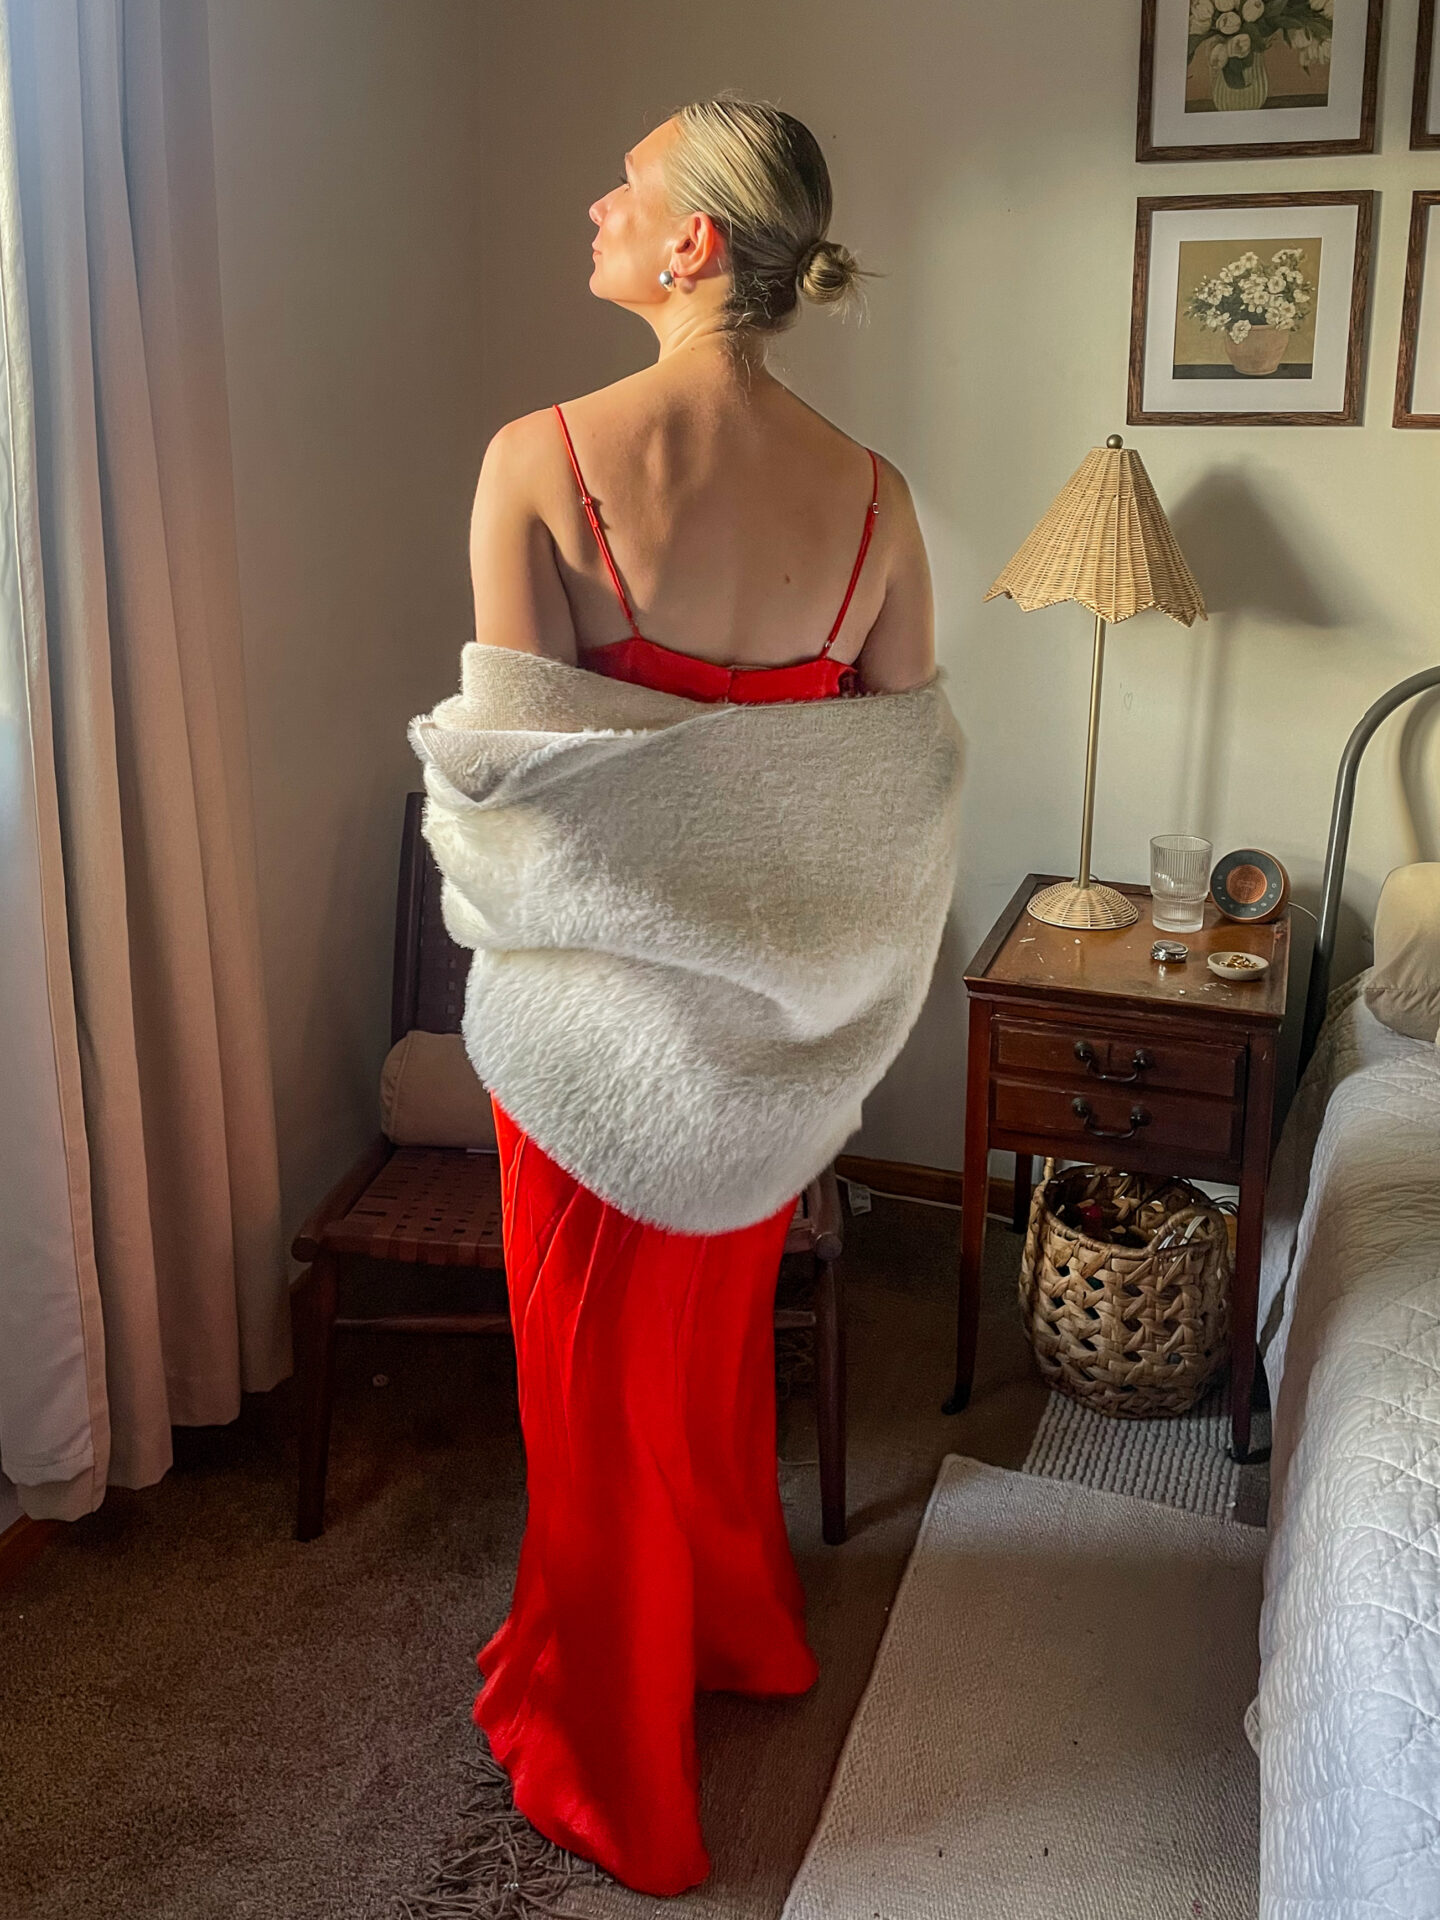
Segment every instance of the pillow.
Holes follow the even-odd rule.
[[[1398,1033],[1428,1041],[1440,1041],[1440,861],[1398,867],[1386,877],[1377,907],[1374,934],[1374,969],[1364,991],[1365,1002],[1380,1021]]]
[[[382,1067],[380,1096],[382,1132],[397,1145],[480,1148],[498,1151],[490,1097],[474,1071],[460,1034],[439,1034],[417,1029],[407,1032],[388,1054]]]

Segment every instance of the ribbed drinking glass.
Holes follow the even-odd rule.
[[[1202,928],[1211,867],[1212,844],[1208,839],[1190,835],[1164,835],[1151,838],[1151,881],[1153,925],[1166,932],[1193,932]]]

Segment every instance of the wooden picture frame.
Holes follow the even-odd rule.
[[[1360,423],[1375,193],[1358,191],[1147,197],[1137,202],[1127,414],[1128,424],[1334,426]],[[1287,325],[1235,315],[1218,322],[1212,317],[1232,295],[1240,305],[1242,290],[1276,283],[1283,287],[1270,311],[1290,313]],[[1270,405],[1249,404],[1268,392]]]
[[[1440,210],[1440,190],[1419,190],[1413,194],[1402,307],[1395,402],[1392,423],[1397,428],[1440,429]]]
[[[1420,0],[1418,19],[1410,145],[1412,149],[1440,149],[1440,66],[1436,62],[1436,26],[1437,0]]]
[[[1295,30],[1303,36],[1324,26],[1324,60],[1314,39],[1298,51],[1290,46],[1288,31],[1275,36],[1268,49],[1250,48],[1248,59],[1213,68],[1214,110],[1196,111],[1197,89],[1192,74],[1191,29],[1192,7],[1211,5],[1211,0],[1142,0],[1136,158],[1141,162],[1157,162],[1366,154],[1375,152],[1383,0],[1334,0],[1343,11],[1334,26],[1327,16],[1315,23],[1296,1]],[[1309,105],[1298,97],[1272,98],[1268,76],[1273,61],[1303,75],[1300,84],[1317,89],[1322,68],[1325,92]],[[1243,8],[1253,0],[1233,0],[1245,41],[1252,23],[1243,20]],[[1301,123],[1311,114],[1321,125],[1290,128],[1297,107]],[[1226,73],[1251,81],[1236,88],[1223,85]],[[1337,44],[1342,56],[1332,71],[1328,53]],[[1211,17],[1223,16],[1226,0],[1220,0]],[[1433,16],[1435,0],[1421,0]],[[1248,127],[1253,138],[1234,138]],[[1222,92],[1231,104],[1222,109]]]

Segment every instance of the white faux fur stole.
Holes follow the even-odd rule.
[[[442,873],[444,922],[455,942],[474,949],[462,1029],[473,1067],[512,1117],[563,1168],[628,1215],[684,1233],[720,1233],[768,1217],[825,1167],[860,1123],[862,1100],[898,1054],[922,1007],[952,897],[962,743],[939,677],[913,692],[807,702],[711,705],[631,685],[542,657],[471,643],[462,650],[462,691],[409,725],[427,787],[424,832]]]

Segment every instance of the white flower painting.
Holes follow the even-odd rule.
[[[1127,418],[1131,424],[1348,426],[1361,422],[1367,306],[1376,196],[1372,191],[1327,189],[1290,193],[1142,198],[1138,201]],[[1205,0],[1185,0],[1198,11]]]
[[[1261,243],[1235,251],[1233,242],[1191,241],[1181,245],[1174,372],[1176,379],[1242,379],[1307,377],[1313,361],[1313,327],[1309,326],[1316,296],[1322,242],[1317,238],[1288,244]]]

